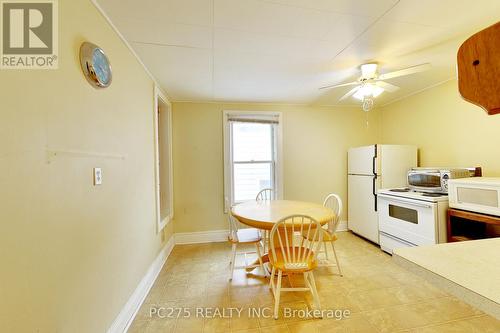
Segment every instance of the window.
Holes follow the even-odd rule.
[[[172,137],[171,114],[171,107],[165,96],[157,89],[155,89],[155,110],[154,114],[155,132],[155,148],[156,198],[157,232],[160,232],[170,221],[173,217],[173,184],[172,151]]]
[[[281,143],[281,113],[263,112],[256,113],[240,111],[224,111],[224,139],[225,167],[224,171],[225,181],[225,209],[234,204],[249,200],[254,200],[258,192],[265,188],[273,188],[276,199],[282,196]]]

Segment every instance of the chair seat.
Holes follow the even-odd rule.
[[[322,229],[323,231],[323,241],[326,242],[332,242],[337,240],[339,238],[335,235],[337,234],[332,234],[327,231],[328,230]],[[303,231],[302,236],[306,239],[311,241],[314,237],[313,233],[311,231],[308,238],[307,231]]]
[[[275,248],[276,258],[270,254],[269,256],[270,262],[275,268],[284,272],[297,272],[297,273],[310,271],[317,267],[317,261],[313,258],[315,257],[314,253],[303,247],[302,248],[297,246],[298,247],[290,247],[284,251],[288,258],[288,250],[292,259],[294,250],[295,252],[295,257],[297,262],[291,262],[285,263],[283,253],[281,248]],[[306,253],[304,261],[298,261],[299,255],[302,259],[304,257],[304,253]]]
[[[244,228],[246,229],[241,229],[237,230],[237,239],[232,239],[230,235],[229,237],[229,241],[235,243],[253,243],[260,242],[262,238],[259,230],[254,228]]]

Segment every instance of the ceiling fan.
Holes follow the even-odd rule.
[[[319,88],[322,89],[330,89],[348,86],[356,86],[349,91],[338,100],[341,101],[346,99],[352,96],[357,99],[363,101],[363,110],[368,111],[373,107],[373,99],[380,95],[383,91],[394,92],[400,89],[399,87],[384,81],[390,79],[397,77],[409,75],[427,70],[431,68],[431,63],[426,63],[422,64],[391,72],[383,74],[378,73],[378,63],[368,63],[360,66],[361,76],[358,80],[352,82],[334,85],[330,85]]]

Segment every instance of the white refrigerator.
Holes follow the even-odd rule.
[[[417,147],[404,145],[381,145],[377,144],[368,146],[353,148],[349,149],[348,154],[348,229],[361,236],[375,243],[379,244],[379,237],[377,190],[384,188],[390,188],[405,187],[407,183],[407,171],[413,167],[417,167]]]

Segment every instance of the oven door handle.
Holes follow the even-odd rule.
[[[382,194],[378,194],[379,197],[386,200],[391,201],[412,205],[425,208],[433,208],[433,204],[428,204],[417,202],[417,200],[409,200],[392,196]]]

